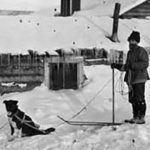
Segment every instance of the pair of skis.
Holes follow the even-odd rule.
[[[60,116],[57,117],[62,120],[64,122],[70,125],[83,126],[116,126],[124,124],[123,123],[109,122],[98,122],[84,121],[72,121],[66,120]]]
[[[82,121],[74,121],[66,120],[63,118],[59,116],[57,117],[59,118],[66,123],[70,125],[85,126],[116,126],[124,124],[122,123],[116,123],[115,120],[115,93],[114,86],[115,80],[114,76],[115,78],[114,69],[113,67],[112,72],[112,122],[96,122]]]

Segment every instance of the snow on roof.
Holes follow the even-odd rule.
[[[0,27],[1,31],[0,36],[0,53],[5,53],[3,52],[10,53],[27,53],[28,49],[33,50],[42,53],[46,51],[50,52],[51,51],[61,48],[70,49],[68,48],[75,47],[79,48],[86,47],[91,47],[94,42],[95,46],[96,44],[99,40],[98,36],[102,37],[103,39],[104,33],[101,31],[97,32],[97,27],[94,27],[89,21],[84,18],[68,17],[67,18],[61,17],[54,17],[38,16],[31,15],[27,16],[0,16]]]
[[[121,15],[125,13],[131,9],[147,1],[148,0],[138,0],[133,3],[130,3],[126,6],[121,9],[120,14]]]
[[[56,5],[60,5],[60,0],[43,0],[45,1],[41,0],[0,0],[1,7],[0,8],[0,9],[11,10],[38,10],[42,8],[48,8]]]
[[[76,13],[72,16],[68,17],[54,17],[47,15],[41,16],[36,14],[32,15],[24,16],[0,16],[0,30],[1,28],[0,37],[0,53],[26,53],[30,50],[36,51],[39,53],[45,53],[45,51],[52,53],[56,50],[64,48],[66,51],[71,48],[88,48],[97,47],[110,49],[110,47],[124,47],[125,42],[127,42],[127,37],[133,29],[141,31],[145,37],[144,39],[146,44],[150,43],[148,30],[144,30],[149,28],[149,20],[146,21],[142,20],[136,21],[138,20],[121,20],[120,22],[118,35],[121,42],[119,43],[113,43],[106,37],[110,37],[112,33],[112,26],[113,20],[109,16],[111,15],[106,14],[106,16],[102,16],[104,12],[108,13],[113,13],[114,7],[115,2],[119,2],[122,4],[121,8],[126,8],[127,11],[129,8],[129,0],[123,1],[124,0],[116,1],[109,0],[103,5],[105,6],[99,5],[93,5],[95,8],[92,7],[91,10],[83,11]],[[140,1],[131,0],[130,5],[133,7],[139,5],[146,0],[138,0]],[[122,36],[122,32],[124,32],[124,36]],[[145,28],[142,27],[145,26]]]
[[[86,8],[81,9],[81,12],[77,12],[77,13],[82,14],[82,12],[84,12],[89,15],[100,16],[108,16],[112,17],[114,13],[115,3],[119,3],[121,4],[120,13],[121,15],[131,9],[141,4],[146,1],[148,0],[104,0],[106,1],[102,0],[100,0],[96,1],[96,0],[92,3],[96,3],[94,4],[90,7],[90,5],[89,7],[87,2],[86,6],[85,4]]]

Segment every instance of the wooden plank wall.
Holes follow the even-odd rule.
[[[43,80],[44,74],[44,58],[40,58],[43,56],[34,55],[36,56],[26,55],[18,55],[4,54],[0,54],[0,82],[31,82],[29,81],[36,82],[40,82]]]

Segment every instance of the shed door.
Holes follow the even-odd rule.
[[[50,88],[54,90],[63,89],[76,89],[78,88],[77,77],[77,64],[70,63],[66,64],[68,63],[51,63],[50,66]]]
[[[63,89],[63,64],[61,63],[51,63],[50,66],[50,88],[54,90]]]
[[[77,64],[73,63],[68,63],[70,64],[65,64],[65,80],[64,78],[65,82],[65,89],[70,89],[68,88],[77,89],[78,88],[77,77]]]

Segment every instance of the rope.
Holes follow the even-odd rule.
[[[127,99],[123,96],[125,96],[130,92],[126,91],[125,92],[125,87],[123,79],[122,75],[123,77],[123,73],[120,73],[120,77],[119,78],[116,82],[116,91],[118,94],[119,92],[123,99]],[[119,89],[119,90],[118,91],[118,89]]]
[[[98,90],[98,91],[93,97],[93,99],[92,97],[82,109],[81,107],[81,110],[75,114],[69,119],[68,120],[74,119],[75,118],[82,112],[86,109],[87,109],[87,108],[95,99],[104,89],[109,83],[112,79],[112,78],[108,80],[100,90]],[[117,74],[116,72],[115,77]]]
[[[126,95],[127,93],[128,92],[124,92],[125,86],[124,88],[123,78],[122,80],[123,73],[120,73],[120,75],[116,82],[116,92],[120,93],[122,95]]]

